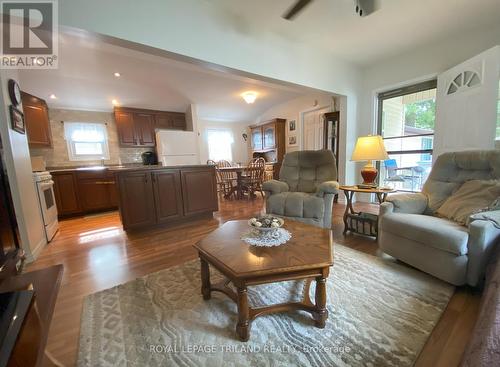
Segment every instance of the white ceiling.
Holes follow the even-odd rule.
[[[51,108],[60,108],[111,111],[113,107],[111,101],[116,98],[122,106],[184,112],[192,102],[197,105],[199,117],[210,120],[250,122],[273,106],[298,97],[311,91],[305,88],[274,84],[212,70],[191,64],[112,45],[83,34],[60,34],[59,68],[55,70],[23,70],[19,72],[21,89],[27,92],[45,99]],[[258,92],[258,98],[254,104],[246,104],[241,97],[241,93],[250,90]],[[49,99],[50,94],[55,94],[58,99]],[[116,78],[113,72],[119,72],[122,77]]]
[[[361,66],[366,66],[380,60],[406,52],[417,46],[447,38],[470,30],[498,24],[500,17],[500,0],[377,0],[377,11],[366,17],[359,17],[355,12],[355,0],[314,0],[292,21],[283,20],[281,16],[296,0],[206,0],[218,6],[221,12],[227,12],[226,16],[237,20],[238,28],[249,34],[266,32],[275,34],[292,42],[306,43],[312,46],[327,50],[343,59],[353,62]]]

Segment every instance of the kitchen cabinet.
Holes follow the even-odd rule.
[[[134,122],[134,117],[132,112],[116,111],[115,109],[115,120],[117,128],[119,141],[120,146],[125,147],[133,147],[137,146],[136,134]]]
[[[154,200],[156,209],[157,223],[164,223],[179,218],[183,216],[183,204],[180,177],[180,170],[162,170],[160,171],[153,171],[152,176],[154,196]]]
[[[158,225],[186,220],[192,217],[203,215],[209,215],[218,210],[218,202],[215,177],[215,170],[213,166],[201,166],[197,167],[188,167],[152,169],[132,169],[118,170],[116,173],[118,180],[119,206],[124,230],[143,228],[154,225]]]
[[[27,136],[29,146],[35,148],[43,148],[52,147],[50,123],[48,112],[48,108],[46,102],[42,99],[27,93],[23,92],[21,94],[24,117]]]
[[[156,223],[156,216],[153,195],[153,188],[150,171],[142,170],[144,171],[127,172],[127,174],[119,175],[118,179],[120,199],[120,212],[123,225],[127,228],[131,228],[151,225]]]
[[[98,171],[80,171],[76,173],[78,186],[78,194],[80,201],[80,206],[84,212],[89,212],[109,209],[113,209],[117,207],[116,192],[116,186],[113,174],[107,172],[107,170],[100,170]]]
[[[54,193],[59,216],[63,216],[77,214],[82,211],[77,192],[77,186],[76,176],[73,171],[53,172],[51,173],[54,184]]]
[[[184,213],[186,216],[199,214],[205,212],[212,212],[217,210],[218,204],[217,191],[215,177],[212,167],[207,169],[185,169],[181,170],[182,189],[182,193],[184,200]]]
[[[259,151],[263,149],[263,135],[262,126],[258,126],[256,127],[252,127],[251,130],[251,140],[252,150],[255,151]]]
[[[134,123],[136,131],[137,139],[140,146],[149,147],[155,147],[155,118],[154,114],[144,113],[140,112],[134,114]]]
[[[51,171],[54,183],[54,191],[59,217],[79,215],[95,212],[117,209],[118,205],[118,197],[114,173],[111,172],[106,169],[94,170],[74,170]]]
[[[149,110],[124,107],[115,107],[114,112],[116,125],[117,127],[120,147],[155,147],[155,129],[165,129],[186,130],[186,117],[184,113],[164,111]]]

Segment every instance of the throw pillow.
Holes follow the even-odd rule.
[[[495,201],[499,199],[500,195],[500,180],[471,180],[466,182],[457,190],[438,208],[437,213],[439,216],[448,218],[463,225],[467,224],[469,216],[475,213],[486,210],[492,206]]]

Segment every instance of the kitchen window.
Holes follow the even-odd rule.
[[[65,137],[67,144],[69,158],[71,161],[100,160],[109,160],[109,151],[106,125],[102,123],[64,122],[64,127]]]
[[[436,97],[436,80],[434,80],[378,94],[378,133],[383,137],[385,146],[389,156],[388,160],[380,163],[379,185],[405,191],[420,191],[431,169],[434,137]]]
[[[234,142],[232,131],[228,129],[208,129],[207,134],[209,159],[215,161],[225,160],[231,162],[232,160],[232,145]]]

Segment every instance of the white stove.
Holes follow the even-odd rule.
[[[47,240],[49,242],[51,241],[58,229],[58,216],[53,187],[54,185],[51,174],[47,171],[40,172],[33,172],[33,175],[37,191],[44,223]]]

